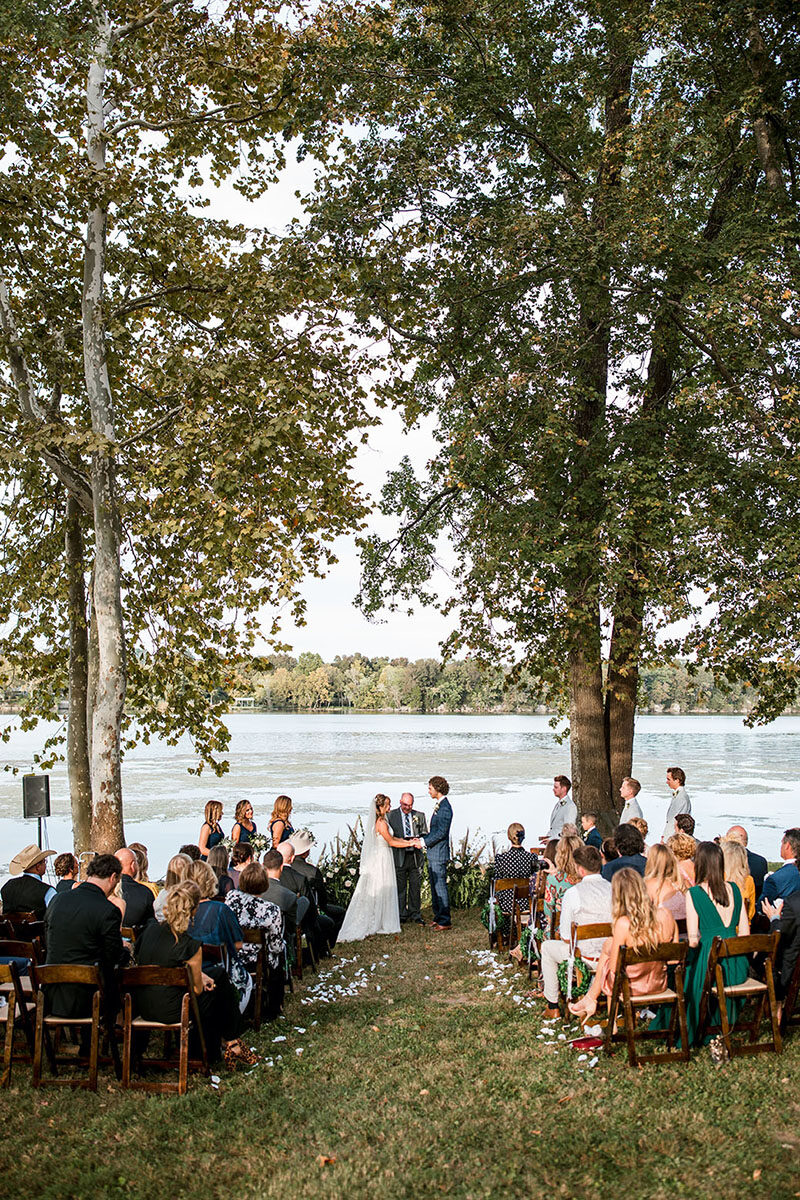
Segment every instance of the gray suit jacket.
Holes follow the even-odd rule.
[[[409,860],[405,857],[410,854],[414,866],[421,870],[425,852],[392,847],[396,867],[404,866]],[[420,811],[412,809],[410,814],[412,829],[412,836],[422,836],[428,832],[427,820],[425,814]],[[403,826],[403,812],[398,808],[390,811],[387,819],[390,828],[395,837],[402,838],[406,836]]]
[[[691,814],[691,803],[687,792],[684,786],[679,786],[674,792],[667,811],[663,839],[664,841],[675,832],[674,827],[674,820],[677,815],[684,813]]]
[[[297,895],[276,880],[270,878],[266,891],[262,894],[263,898],[277,905],[283,913],[285,922],[285,931],[287,940],[294,937],[297,925]]]

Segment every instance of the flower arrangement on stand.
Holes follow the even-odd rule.
[[[347,907],[353,894],[359,876],[361,849],[364,833],[360,816],[354,826],[348,826],[348,835],[345,840],[339,835],[328,845],[324,846],[317,865],[323,876],[332,900],[341,907]]]

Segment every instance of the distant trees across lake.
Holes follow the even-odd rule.
[[[545,688],[532,678],[523,676],[518,683],[507,684],[501,671],[490,671],[467,659],[443,663],[430,657],[412,661],[403,657],[338,656],[329,664],[317,653],[306,652],[295,658],[284,654],[256,660],[240,671],[225,690],[232,707],[257,710],[320,711],[332,709],[403,712],[550,712]],[[677,712],[747,713],[756,700],[753,688],[740,683],[718,686],[709,671],[699,670],[693,674],[683,662],[642,669],[639,685],[638,708],[640,712]]]

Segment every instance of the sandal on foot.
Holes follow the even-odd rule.
[[[227,1069],[234,1070],[244,1066],[253,1066],[262,1061],[261,1057],[243,1044],[239,1039],[226,1045],[223,1056],[224,1063]]]

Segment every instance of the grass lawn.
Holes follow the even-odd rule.
[[[471,951],[487,945],[476,911],[456,914],[456,928],[446,935],[418,928],[344,949],[347,962],[328,961],[319,980],[309,974],[287,1002],[286,1017],[249,1038],[259,1051],[281,1057],[247,1075],[223,1076],[219,1090],[195,1076],[186,1097],[158,1097],[122,1092],[111,1076],[102,1076],[99,1094],[30,1087],[30,1067],[16,1066],[11,1089],[0,1094],[0,1175],[3,1196],[63,1200],[67,1197],[225,1198],[449,1195],[462,1197],[601,1196],[720,1198],[800,1196],[800,1097],[790,1082],[800,1069],[800,1036],[795,1035],[782,1056],[766,1055],[713,1067],[706,1051],[688,1064],[628,1069],[622,1048],[590,1070],[563,1041],[542,1038],[537,1006],[527,1008],[526,977],[520,972],[508,992],[493,981]],[[349,992],[326,1004],[313,991],[331,995],[336,984]],[[351,987],[359,969],[367,986]]]

